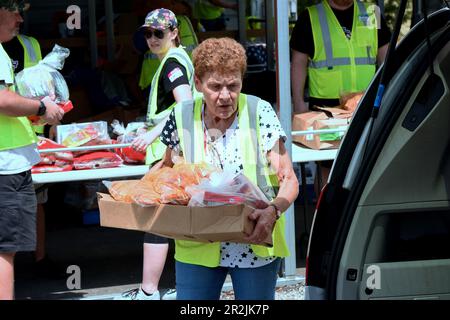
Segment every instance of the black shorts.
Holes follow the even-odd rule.
[[[9,175],[0,175],[0,253],[12,253],[22,251],[35,251],[36,245],[36,197],[32,182],[31,171],[27,171],[22,173]]]
[[[153,244],[164,244],[169,243],[169,239],[167,238],[156,235],[149,233],[145,233],[144,238],[144,243]]]

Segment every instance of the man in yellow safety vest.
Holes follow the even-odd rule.
[[[15,253],[21,251],[34,251],[36,246],[36,199],[31,176],[31,167],[40,161],[40,157],[37,151],[36,137],[26,116],[38,115],[51,124],[55,123],[63,118],[64,112],[48,97],[38,100],[27,99],[15,93],[14,74],[11,60],[2,47],[2,43],[8,42],[18,34],[19,27],[23,20],[20,13],[24,8],[23,1],[2,1],[0,3],[0,201],[2,205],[0,209],[0,300],[13,299],[14,295],[14,261]]]
[[[16,74],[26,68],[34,66],[42,59],[41,51],[39,43],[35,38],[21,34],[19,34],[14,38],[10,41],[3,44],[4,49],[12,61],[14,72]],[[33,125],[33,128],[36,133],[43,135],[44,133],[44,125]]]
[[[324,0],[301,13],[293,30],[290,41],[291,53],[291,82],[294,112],[301,113],[308,111],[308,107],[304,100],[306,83],[309,89],[309,110],[314,106],[327,107],[339,106],[342,95],[363,91],[367,88],[375,73],[377,65],[382,63],[386,54],[390,37],[390,31],[377,6],[370,4],[365,4],[358,0]],[[327,180],[332,161],[322,163],[322,182]]]

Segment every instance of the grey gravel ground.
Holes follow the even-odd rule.
[[[276,288],[275,300],[304,300],[304,282],[300,282],[295,284],[289,285],[280,286]],[[224,291],[221,296],[221,300],[234,300],[234,294],[232,289],[228,291]]]

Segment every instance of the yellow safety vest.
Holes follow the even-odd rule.
[[[262,24],[260,21],[256,22],[251,20],[259,20],[260,18],[256,16],[247,16],[246,19],[246,26],[247,30],[261,30],[262,28]],[[258,38],[254,37],[250,37],[249,40],[250,41],[254,41]]]
[[[278,187],[278,179],[270,170],[267,164],[262,162],[265,157],[260,150],[259,131],[259,118],[257,114],[258,97],[240,94],[239,100],[238,113],[239,128],[243,133],[240,140],[244,171],[244,175],[260,188],[271,200],[275,195],[274,188]],[[201,113],[203,101],[201,97],[191,101],[185,101],[175,108],[175,114],[177,130],[183,155],[187,162],[194,163],[204,162],[205,152],[203,144],[203,137],[204,133],[202,125]],[[220,242],[208,243],[180,240],[176,240],[175,260],[182,262],[210,267],[218,267],[220,260]],[[280,257],[287,257],[289,253],[285,238],[285,218],[283,214],[276,223],[273,233],[273,247],[269,248],[264,246],[250,245],[256,256],[265,257],[275,256]]]
[[[17,37],[22,46],[24,50],[24,68],[32,67],[42,60],[41,50],[38,41],[34,38],[29,36],[21,35],[19,34]],[[33,129],[36,133],[40,134],[44,134],[44,125],[32,125]]]
[[[176,16],[179,23],[179,28],[180,40],[181,44],[191,58],[192,52],[198,44],[198,40],[195,32],[191,22],[187,16]],[[143,90],[149,86],[160,64],[158,57],[149,50],[145,54],[143,59],[139,83],[140,88]]]
[[[157,114],[157,101],[159,78],[164,65],[168,59],[173,58],[177,60],[186,70],[190,85],[191,85],[191,90],[194,90],[194,82],[193,77],[194,71],[192,63],[185,50],[181,48],[171,48],[161,62],[152,80],[151,88],[148,105],[147,119],[146,121],[149,128],[156,125],[170,114],[176,104],[176,102],[171,106],[165,110]],[[166,149],[166,145],[162,143],[158,138],[146,149],[146,164],[151,164],[161,159],[164,154]]]
[[[24,49],[24,68],[32,67],[42,60],[40,45],[36,39],[32,37],[19,34],[17,37]]]
[[[21,147],[27,146],[37,142],[37,138],[31,127],[30,122],[27,117],[12,117],[0,114],[0,151],[15,149]],[[7,63],[9,64],[12,79],[14,78],[14,74],[12,66],[11,61],[6,53],[0,43],[0,48],[3,52],[2,56],[8,57]],[[15,91],[15,87],[13,83],[9,88],[10,90]]]
[[[311,97],[317,98],[334,99],[338,98],[343,94],[365,90],[372,79],[376,69],[376,58],[378,49],[377,28],[377,23],[375,11],[376,5],[365,5],[361,2],[354,0],[354,13],[351,39],[347,38],[327,1],[323,1],[315,6],[308,7],[313,33],[315,47],[314,56],[309,62],[308,68],[309,88],[309,93]]]
[[[194,14],[195,18],[199,19],[210,20],[216,19],[220,17],[224,11],[224,8],[218,7],[210,3],[210,1],[206,0],[197,0],[194,7]]]

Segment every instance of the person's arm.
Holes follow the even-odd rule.
[[[275,171],[279,181],[279,191],[275,199],[272,201],[281,212],[285,212],[295,200],[297,198],[299,190],[298,180],[293,169],[292,162],[287,152],[283,142],[280,138],[278,141],[268,154],[268,160]],[[276,210],[272,205],[264,209],[256,209],[249,215],[249,219],[257,221],[252,234],[246,238],[249,242],[258,244],[262,243],[267,236],[272,233],[276,220]]]
[[[291,81],[292,93],[294,108],[294,113],[301,113],[309,111],[304,100],[304,92],[307,74],[308,56],[307,54],[295,50],[291,50],[292,54],[291,61]]]
[[[7,116],[14,117],[29,116],[37,114],[40,104],[39,100],[33,100],[25,98],[19,95],[14,92],[7,89],[0,90],[0,113]]]
[[[284,142],[280,139],[274,147],[268,154],[268,159],[276,173],[279,181],[279,191],[276,197],[272,202],[275,203],[281,212],[285,212],[295,200],[297,198],[299,190],[299,184],[289,155],[285,147]]]
[[[132,143],[132,148],[143,153],[149,145],[157,138],[160,136],[169,116],[168,116],[163,120],[151,130],[144,134],[135,138]],[[176,102],[179,103],[193,99],[192,94],[191,87],[186,84],[182,84],[175,87],[172,91],[173,95]]]
[[[154,172],[164,167],[173,167],[174,165],[173,161],[172,160],[172,149],[168,147],[162,159],[154,165],[153,165],[149,171],[150,172]]]
[[[0,113],[4,115],[12,117],[16,117],[29,116],[36,115],[39,109],[40,101],[31,99],[25,98],[12,91],[8,90],[3,84],[3,88],[0,92]],[[46,107],[46,113],[42,117],[46,122],[50,124],[54,124],[58,122],[62,119],[64,112],[61,108],[48,97],[45,97],[42,101]]]
[[[377,64],[379,68],[383,63],[384,63],[386,55],[388,50],[389,44],[385,44],[385,45],[381,47],[378,49],[377,58]]]
[[[189,85],[185,84],[177,86],[173,91],[172,90],[176,102],[179,103],[185,101],[191,100],[193,99],[191,87]]]
[[[160,136],[169,117],[170,116],[167,116],[154,127],[149,131],[135,138],[132,142],[132,143],[131,147],[137,151],[144,152],[147,148],[154,140]]]

